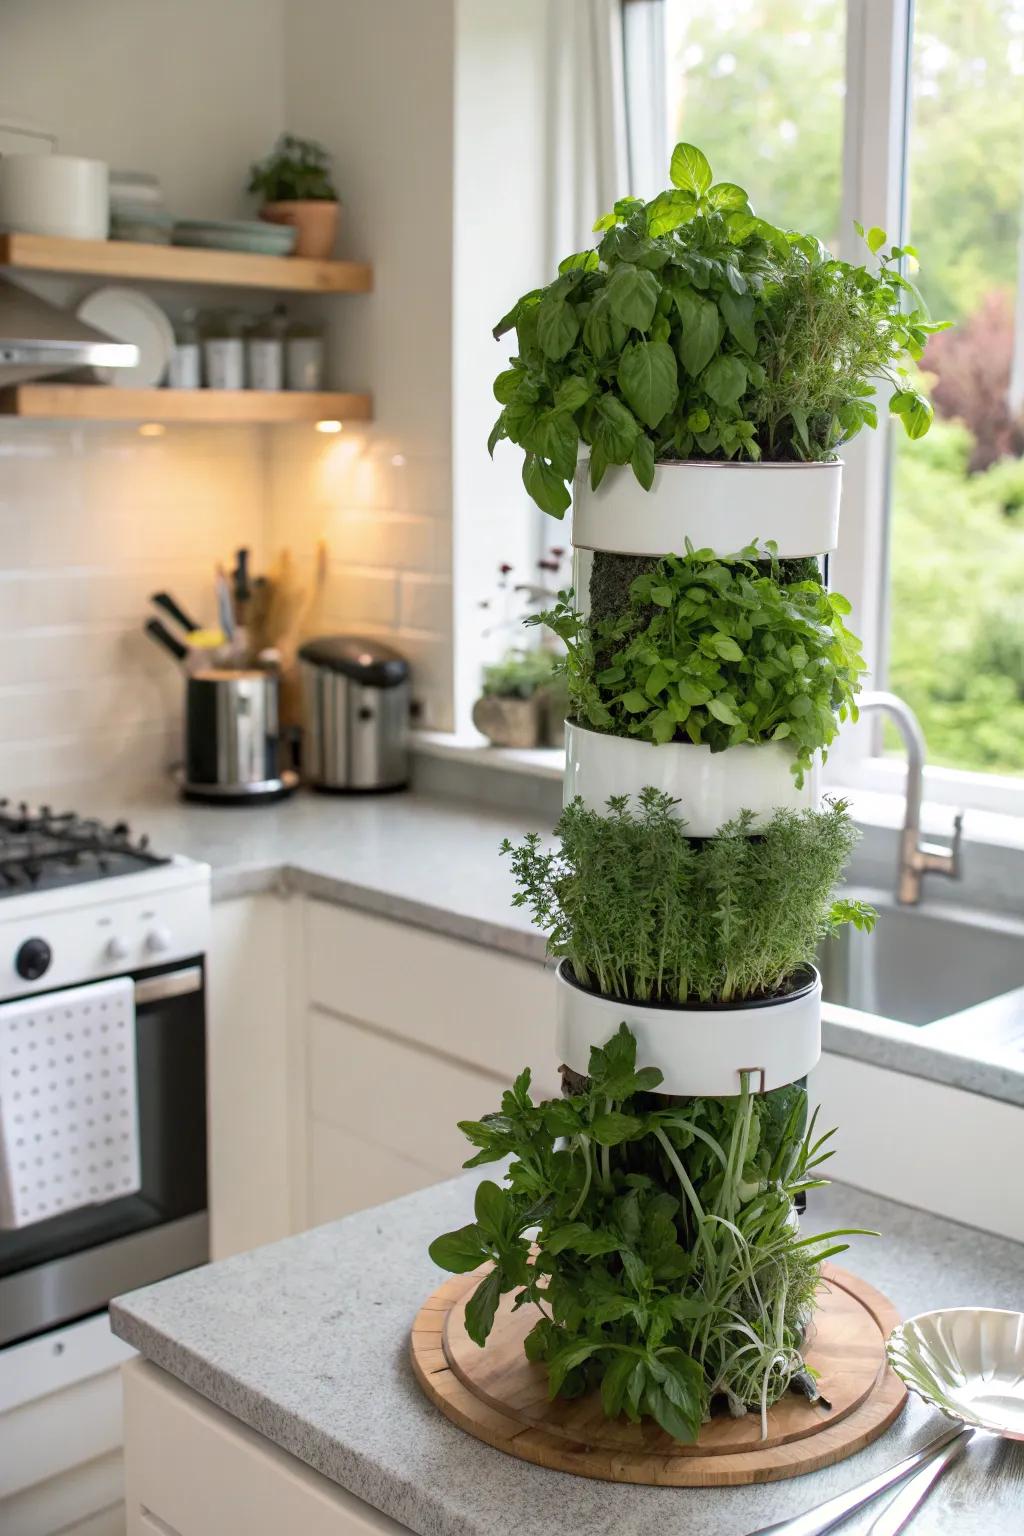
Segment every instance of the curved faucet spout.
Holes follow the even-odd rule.
[[[897,899],[904,904],[917,904],[921,897],[922,876],[926,873],[937,873],[956,879],[961,874],[961,847],[963,812],[958,812],[954,819],[953,841],[950,846],[920,842],[920,828],[926,747],[923,731],[914,712],[906,702],[893,693],[882,691],[867,691],[857,701],[860,712],[876,709],[888,715],[899,730],[907,754],[906,802],[897,887]]]

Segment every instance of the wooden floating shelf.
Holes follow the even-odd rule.
[[[365,421],[372,420],[372,399],[368,394],[296,391],[133,389],[99,385],[28,383],[0,390],[0,415],[39,419],[69,419],[117,422],[266,423],[316,422],[320,420]]]
[[[20,233],[0,234],[0,265],[28,271],[84,275],[155,282],[242,287],[305,293],[364,293],[373,290],[372,266],[358,262],[270,256],[175,246],[117,241],[87,241]]]

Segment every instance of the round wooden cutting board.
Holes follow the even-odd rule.
[[[768,1413],[768,1435],[762,1440],[760,1418],[755,1412],[738,1419],[722,1414],[703,1427],[696,1445],[679,1445],[655,1425],[606,1420],[595,1394],[568,1401],[548,1401],[545,1367],[526,1360],[522,1340],[537,1316],[530,1306],[513,1312],[511,1295],[503,1298],[486,1348],[480,1349],[465,1334],[464,1303],[479,1282],[481,1272],[451,1278],[430,1297],[416,1318],[411,1338],[414,1371],[427,1396],[459,1427],[505,1453],[550,1468],[613,1481],[670,1486],[722,1486],[784,1479],[840,1461],[876,1439],[899,1416],[908,1392],[885,1362],[885,1338],[900,1319],[888,1300],[862,1280],[827,1265],[805,1355],[806,1362],[819,1372],[819,1388],[832,1407],[813,1406],[801,1395],[789,1393]]]

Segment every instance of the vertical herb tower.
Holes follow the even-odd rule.
[[[828,1152],[807,1111],[806,1076],[821,1054],[817,946],[843,922],[871,925],[871,910],[832,897],[855,836],[844,804],[818,798],[818,765],[854,701],[864,663],[844,621],[850,605],[827,587],[827,559],[838,538],[842,443],[875,420],[875,383],[892,384],[890,406],[913,438],[927,430],[932,410],[905,375],[933,327],[899,266],[907,253],[869,230],[872,271],[835,260],[814,238],[781,231],[755,216],[741,187],[715,182],[703,153],[681,143],[672,155],[671,188],[648,203],[627,197],[597,223],[599,246],[565,259],[551,285],[523,296],[495,332],[516,331],[518,353],[494,384],[502,408],[490,445],[508,437],[525,451],[524,484],[542,510],[560,518],[573,500],[574,587],[541,619],[565,641],[569,700],[564,808],[551,849],[536,835],[505,849],[525,903],[556,958],[562,1098],[535,1104],[524,1072],[493,1113],[461,1127],[477,1150],[467,1167],[512,1158],[504,1182],[479,1185],[475,1222],[431,1245],[435,1262],[459,1274],[491,1261],[465,1308],[468,1336],[484,1345],[503,1293],[537,1309],[525,1352],[546,1365],[552,1397],[596,1392],[608,1418],[653,1419],[677,1441],[694,1441],[715,1406],[762,1415],[791,1386],[817,1393],[800,1354],[825,1260],[846,1233],[802,1238],[796,1208]]]

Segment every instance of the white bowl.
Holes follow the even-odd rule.
[[[894,1328],[887,1345],[887,1355],[894,1370],[910,1389],[948,1416],[1009,1438],[1024,1440],[1024,1313],[996,1309],[954,1308],[924,1313]]]
[[[105,241],[108,235],[109,213],[108,170],[107,163],[82,157],[40,153],[24,153],[0,157],[0,229],[51,236]]]

